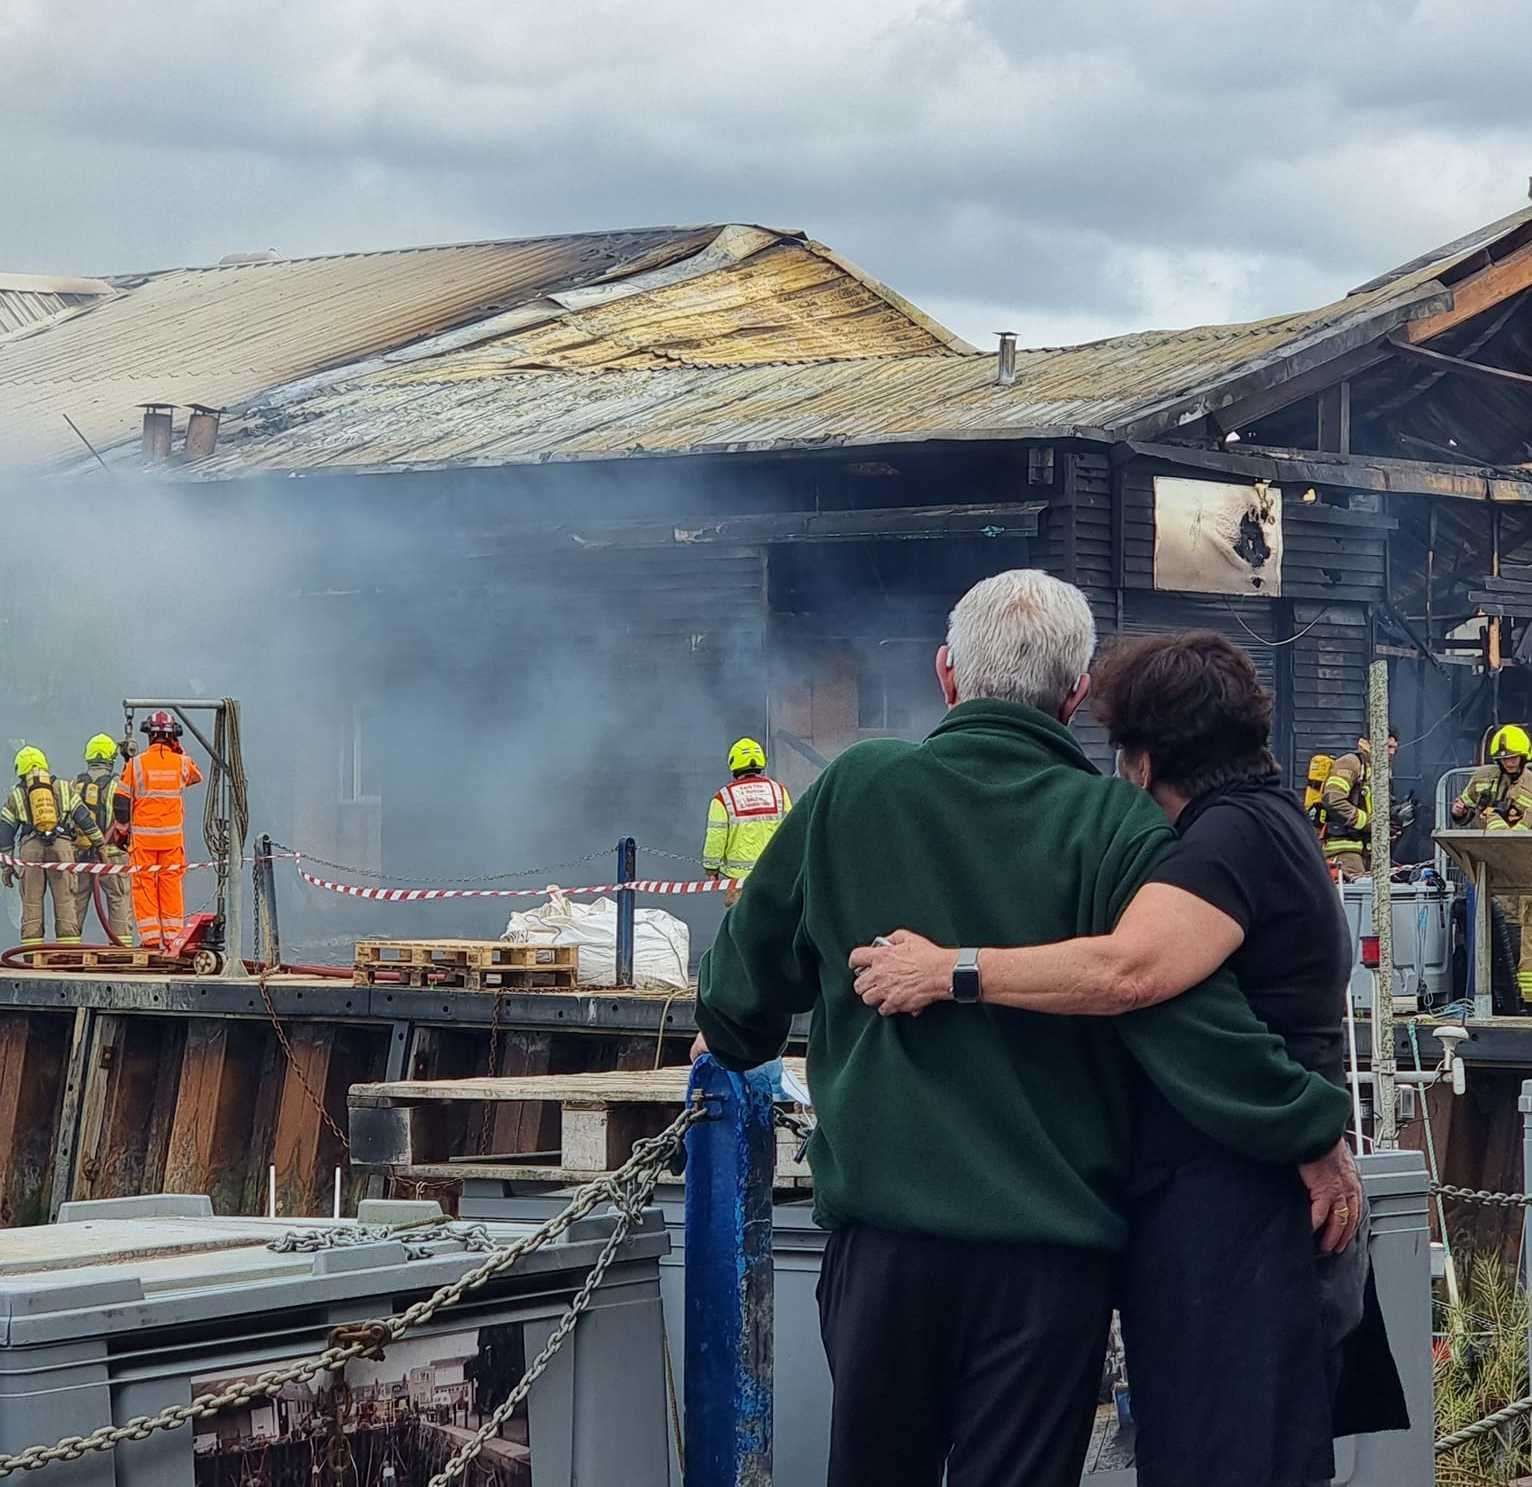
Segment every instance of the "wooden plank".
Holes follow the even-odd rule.
[[[278,1214],[310,1216],[330,1211],[331,1174],[338,1146],[314,1103],[327,1107],[335,1029],[330,1024],[292,1023],[286,1029],[292,1057],[284,1072],[271,1161],[276,1165]]]
[[[245,1176],[243,1211],[250,1214],[266,1214],[269,1202],[269,1168],[274,1159],[277,1114],[284,1085],[286,1060],[274,1032],[266,1040],[257,1086],[256,1102],[252,1112],[249,1144],[251,1157]]]
[[[423,1101],[468,1101],[529,1099],[613,1103],[682,1103],[689,1080],[689,1067],[671,1066],[656,1070],[648,1068],[582,1073],[433,1080],[416,1080],[356,1085],[351,1092],[351,1104],[381,1104]],[[652,1038],[635,1040],[652,1060],[654,1044]],[[789,1059],[788,1066],[795,1066],[799,1077],[805,1077],[804,1061]]]
[[[398,966],[435,965],[481,968],[496,967],[578,969],[578,945],[555,946],[520,944],[494,940],[454,940],[450,939],[394,940],[371,939],[355,944],[355,965]]]
[[[265,1048],[264,1034],[234,1020],[197,1018],[189,1021],[166,1163],[165,1191],[207,1194],[220,1214],[236,1211],[244,1199],[246,1173],[251,1159],[249,1148],[250,1113],[256,1103],[255,1088]]]
[[[162,1192],[178,1093],[186,1030],[185,1022],[179,1018],[165,1020],[161,1025],[154,1086],[146,1125],[143,1190],[149,1193]],[[258,1206],[247,1211],[260,1212]]]
[[[1351,439],[1351,384],[1348,379],[1320,391],[1317,400],[1317,448],[1321,451],[1349,454]]]
[[[49,1176],[73,1019],[62,1013],[22,1012],[0,1014],[0,1227],[38,1224],[47,1221]]]
[[[101,1014],[97,1019],[95,1037],[83,1070],[83,1085],[77,1143],[79,1156],[68,1195],[74,1198],[102,1197],[110,1183],[104,1164],[108,1110],[120,1078],[126,1039],[126,1018]]]
[[[1407,323],[1403,328],[1405,340],[1414,346],[1430,341],[1508,298],[1532,286],[1532,244],[1528,244],[1488,267],[1473,274],[1451,286],[1452,307]]]
[[[528,1101],[509,1101],[494,1106],[490,1143],[495,1152],[518,1153],[549,1149],[555,1141],[558,1128],[556,1112],[548,1102]],[[547,1032],[515,1031],[501,1033],[500,1074],[506,1077],[545,1076],[549,1070],[553,1040]]]
[[[1501,368],[1473,362],[1460,357],[1437,352],[1394,338],[1390,340],[1395,349],[1413,360],[1420,361],[1437,371],[1459,375],[1500,384],[1519,384],[1523,387],[1532,388],[1532,376]]]
[[[97,1013],[92,1009],[80,1008],[75,1011],[53,1157],[48,1204],[49,1221],[54,1221],[72,1186],[77,1151],[78,1128],[90,1049]]]
[[[393,986],[415,990],[457,989],[478,992],[505,991],[572,991],[578,988],[578,971],[572,967],[552,966],[541,968],[506,966],[476,967],[434,961],[426,963],[407,964],[400,962],[356,965],[353,974],[353,984],[358,987]]]
[[[1246,443],[1239,454],[1131,440],[1121,447],[1126,451],[1188,466],[1265,478],[1286,488],[1312,485],[1384,493],[1435,495],[1475,501],[1495,501],[1511,504],[1532,502],[1532,480],[1506,479],[1489,470],[1453,464],[1353,454],[1349,456]],[[1399,524],[1393,519],[1367,514],[1366,525],[1392,530]],[[1309,513],[1338,510],[1315,503],[1304,508]],[[1284,503],[1285,511],[1301,503]]]
[[[498,532],[490,540],[490,550],[473,555],[479,560],[498,561],[506,555],[518,555],[537,545],[565,548],[577,541],[584,551],[656,549],[686,550],[714,545],[732,546],[848,540],[977,537],[991,537],[996,529],[1008,536],[1035,536],[1047,501],[1034,501],[761,513],[746,513],[683,526],[675,522],[655,523],[570,524]]]

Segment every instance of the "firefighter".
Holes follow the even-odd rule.
[[[752,738],[740,738],[730,748],[728,762],[733,780],[714,795],[709,806],[703,864],[711,879],[727,878],[726,906],[732,906],[738,899],[740,889],[792,804],[785,786],[766,775],[767,756],[761,744]]]
[[[1322,821],[1325,855],[1333,867],[1346,879],[1366,876],[1370,865],[1371,776],[1372,768],[1370,740],[1365,736],[1358,739],[1356,751],[1336,759],[1323,785],[1322,800]],[[1398,738],[1396,727],[1389,725],[1387,745],[1390,760],[1397,754]]]
[[[1476,771],[1451,807],[1452,820],[1459,824],[1473,824],[1487,831],[1532,831],[1532,781],[1526,768],[1532,752],[1532,739],[1525,728],[1510,723],[1499,728],[1491,738],[1488,763]],[[1516,912],[1521,928],[1521,948],[1517,973],[1518,988],[1524,1009],[1532,1005],[1532,896],[1517,899]],[[1504,909],[1509,912],[1509,902],[1503,902]]]
[[[103,834],[104,843],[97,852],[81,839],[75,842],[81,859],[117,865],[126,863],[130,804],[113,769],[119,754],[117,742],[105,734],[97,734],[87,742],[84,752],[85,770],[75,777],[75,794]],[[81,874],[75,880],[79,898],[78,918],[82,929],[89,917],[90,904],[99,883],[100,893],[98,902],[104,905],[105,925],[110,937],[123,946],[134,944],[131,882],[127,876]]]
[[[131,817],[131,862],[140,871],[134,875],[132,893],[141,944],[150,948],[170,948],[184,928],[184,789],[202,782],[201,770],[181,748],[182,726],[168,711],[159,710],[145,719],[140,728],[149,738],[149,748],[128,762],[118,786],[129,802]]]
[[[45,944],[45,898],[52,896],[56,944],[79,944],[81,939],[80,899],[69,874],[46,870],[41,864],[69,864],[75,860],[73,841],[81,838],[93,848],[101,848],[104,836],[89,813],[78,801],[69,782],[52,777],[43,751],[26,745],[14,756],[17,782],[0,811],[0,851],[18,858],[21,868],[21,941],[23,946]],[[8,861],[0,875],[6,887],[14,886],[17,870]]]

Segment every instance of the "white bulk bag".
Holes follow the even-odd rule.
[[[502,938],[509,942],[548,945],[575,945],[579,947],[579,982],[583,985],[612,986],[616,976],[617,903],[606,897],[587,903],[572,900],[553,888],[547,904],[511,915]],[[637,988],[686,990],[689,986],[689,926],[663,910],[642,908],[635,910],[634,979]]]

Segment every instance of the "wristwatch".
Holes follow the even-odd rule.
[[[978,962],[979,951],[975,948],[959,949],[957,961],[952,974],[951,986],[952,998],[957,1003],[976,1003],[980,1001],[982,988]]]

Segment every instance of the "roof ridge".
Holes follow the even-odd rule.
[[[665,238],[707,233],[717,234],[733,226],[751,227],[782,237],[806,241],[806,234],[797,229],[777,229],[754,223],[723,222],[648,226],[556,233],[534,233],[522,236],[500,237],[321,253],[286,255],[275,258],[233,263],[190,264],[104,276],[109,282],[182,273],[209,273],[278,267],[283,265],[458,251],[499,247],[525,247],[535,244],[610,239],[632,236],[653,237],[662,242]]]

